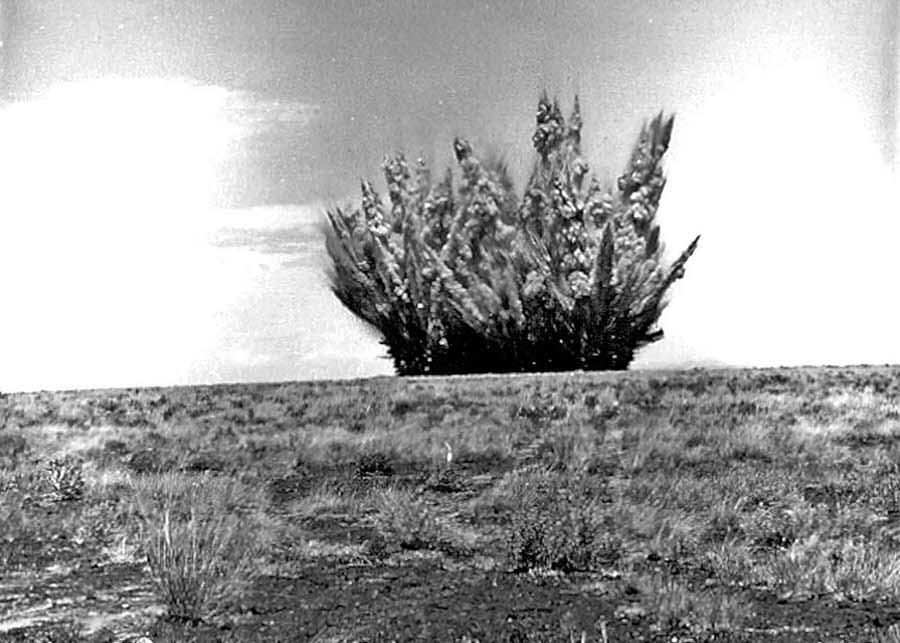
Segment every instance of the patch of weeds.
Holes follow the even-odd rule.
[[[18,549],[20,541],[29,537],[31,531],[29,527],[30,521],[23,507],[24,501],[23,494],[15,489],[7,489],[0,492],[0,570],[6,569],[14,558]]]
[[[344,427],[347,431],[353,434],[357,434],[365,432],[367,428],[367,422],[361,419],[352,419],[347,421]]]
[[[754,442],[748,439],[743,440],[738,440],[720,445],[719,457],[725,461],[753,461],[760,462],[764,464],[770,463],[774,460],[771,454],[771,446],[764,442]]]
[[[17,433],[3,432],[0,435],[0,468],[11,469],[16,469],[24,460],[28,455],[30,451],[29,445],[25,437]]]
[[[764,583],[780,592],[782,598],[799,598],[803,599],[832,592],[834,587],[830,577],[839,560],[837,556],[832,556],[833,551],[821,542],[816,534],[793,542],[789,548],[771,553],[765,561],[752,569],[752,579],[756,582]]]
[[[117,496],[110,495],[107,489],[93,485],[85,485],[82,477],[73,489],[84,489],[76,495],[65,482],[65,475],[60,474],[61,480],[58,490],[52,487],[45,469],[34,467],[2,482],[3,489],[0,493],[0,566],[39,564],[40,557],[35,552],[56,556],[57,544],[76,545],[80,554],[88,554],[110,542],[112,535],[119,533],[128,525],[133,513],[130,503]],[[77,502],[70,501],[73,497],[79,497]]]
[[[515,407],[513,411],[513,417],[526,419],[536,424],[543,422],[558,420],[565,418],[568,412],[565,406],[560,404],[545,405],[541,404],[533,404],[523,403]]]
[[[822,541],[816,534],[797,542],[787,550],[773,553],[765,563],[753,571],[757,580],[778,589],[782,596],[803,598],[825,594],[855,601],[878,599],[896,600],[900,593],[900,552],[869,541],[857,542],[846,540],[842,542]]]
[[[105,441],[101,447],[90,448],[82,452],[85,458],[99,466],[109,467],[127,463],[129,456],[129,446],[125,441],[117,439],[110,439]]]
[[[46,499],[51,502],[56,503],[74,502],[82,499],[84,495],[85,483],[81,461],[70,456],[64,456],[49,460],[42,472],[47,488]]]
[[[653,513],[653,522],[649,524],[651,528],[645,533],[650,537],[646,545],[650,555],[655,555],[661,559],[673,561],[687,558],[693,556],[697,549],[697,530],[696,523],[690,515],[684,514],[676,510],[662,510]]]
[[[20,477],[20,473],[4,469],[0,469],[0,494],[13,491],[20,491],[20,486],[19,481]]]
[[[30,465],[13,473],[4,475],[0,481],[0,485],[4,489],[18,492],[22,500],[24,506],[47,508],[80,501],[84,498],[86,488],[82,462],[70,456],[65,456],[42,461],[37,459]]]
[[[364,454],[357,459],[355,467],[355,474],[359,477],[386,476],[392,476],[394,473],[394,469],[390,459],[384,453],[378,452]]]
[[[762,550],[785,549],[789,548],[799,539],[805,535],[816,532],[819,528],[817,516],[804,505],[792,508],[776,507],[755,512],[745,521],[747,536],[755,547]]]
[[[692,556],[696,553],[702,529],[697,520],[691,513],[665,505],[661,501],[635,503],[622,499],[617,501],[610,509],[611,519],[626,540],[654,559],[673,561]]]
[[[11,643],[84,643],[98,639],[89,639],[84,636],[80,627],[75,621],[68,620],[60,622],[19,629],[7,633],[8,638],[2,639]]]
[[[898,549],[898,539],[900,539],[896,522],[889,520],[885,521],[884,516],[863,505],[855,505],[833,513],[833,518],[818,532],[824,537],[834,540],[839,540],[849,537],[856,539],[865,539]]]
[[[135,452],[128,458],[126,463],[129,469],[134,473],[139,475],[156,474],[164,473],[173,470],[173,461],[157,448],[146,448]]]
[[[427,408],[425,422],[427,427],[433,427],[438,426],[443,423],[445,418],[455,412],[457,408],[452,405],[453,404],[443,403],[438,406]]]
[[[844,496],[850,496],[851,500],[864,499],[864,503],[873,509],[890,514],[894,514],[900,506],[900,476],[895,472],[885,473],[877,472],[877,484],[870,484],[865,479],[854,480],[840,488],[840,497],[843,501]]]
[[[586,427],[566,422],[563,426],[555,426],[550,428],[536,450],[536,458],[550,470],[559,471],[585,472],[594,461],[598,446],[598,436]]]
[[[358,457],[359,447],[352,443],[338,439],[329,442],[323,447],[321,455],[323,464],[341,464],[354,461]]]
[[[745,545],[732,542],[722,542],[707,549],[704,554],[704,564],[712,573],[717,581],[726,585],[745,586],[751,577],[754,562],[749,550]]]
[[[58,513],[56,517],[56,529],[79,547],[87,545],[94,547],[101,548],[111,543],[113,539],[125,530],[130,518],[133,517],[133,509],[122,502],[103,501],[95,503],[84,503],[73,506],[72,510]]]
[[[127,529],[134,521],[136,511],[130,499],[131,479],[129,473],[119,470],[106,470],[100,471],[94,470],[88,477],[82,512],[85,516],[85,520],[93,520],[92,531],[97,532],[101,525],[106,531],[106,536],[115,535]],[[108,540],[103,540],[101,544],[108,544]]]
[[[653,629],[657,629],[667,633],[684,629],[694,633],[722,633],[732,631],[742,626],[752,613],[747,603],[719,592],[704,591],[693,592],[672,578],[655,575],[639,575],[632,582],[641,594],[641,603],[655,621]]]
[[[609,388],[603,388],[594,393],[588,393],[584,395],[582,403],[584,407],[594,413],[594,417],[605,421],[614,419],[618,415],[620,403],[614,390]]]
[[[836,591],[852,600],[866,600],[872,598],[886,598],[895,602],[900,596],[900,551],[877,543],[863,541],[863,542],[844,542],[840,550],[830,553],[830,559],[833,563],[832,570]]]
[[[619,466],[630,476],[657,471],[673,471],[680,468],[685,458],[684,442],[686,438],[684,432],[670,425],[654,420],[650,420],[628,430],[622,435],[622,448],[618,454]]]
[[[423,404],[424,400],[416,397],[407,393],[401,393],[394,396],[390,401],[388,408],[390,415],[398,419],[402,419],[409,414],[417,411]]]
[[[389,542],[394,541],[401,549],[416,550],[442,550],[454,544],[453,534],[445,524],[420,500],[408,491],[392,488],[378,492],[373,499],[376,511],[375,522],[379,534]]]
[[[714,543],[738,540],[744,537],[745,533],[742,518],[742,510],[745,503],[745,498],[740,498],[735,502],[722,501],[712,507],[703,536],[703,540],[709,543]]]
[[[174,620],[195,623],[222,620],[236,607],[259,573],[259,560],[275,531],[264,515],[264,492],[244,485],[232,479],[203,476],[191,480],[174,475],[134,480],[134,497],[139,515],[141,544],[147,559],[156,591],[168,610],[168,616]]]
[[[871,639],[867,639],[867,643],[900,643],[900,624],[895,623],[887,627],[877,630]]]
[[[433,468],[423,483],[423,488],[429,491],[440,493],[456,493],[465,490],[466,486],[465,481],[455,468],[447,466],[439,466]]]
[[[286,506],[295,514],[309,519],[317,516],[343,514],[349,516],[356,516],[361,512],[368,489],[362,492],[334,479],[325,479],[314,483],[307,492],[292,500]]]
[[[147,637],[153,643],[267,643],[272,640],[270,633],[266,631],[251,633],[244,629],[233,629],[219,628],[208,625],[168,621],[170,620],[159,619],[148,628]],[[126,643],[140,643],[142,639],[128,639]]]
[[[556,395],[545,395],[533,390],[526,390],[519,395],[519,399],[513,402],[509,408],[509,417],[513,420],[523,419],[528,421],[534,426],[566,418],[569,413],[568,405]]]
[[[194,473],[212,472],[219,473],[225,471],[226,465],[223,459],[215,454],[207,452],[199,452],[188,457],[184,465],[180,469],[187,472]]]
[[[518,479],[514,496],[506,548],[506,559],[512,570],[517,572],[548,570],[567,572],[593,569],[597,564],[617,558],[620,541],[607,535],[609,525],[604,524],[603,516],[597,504],[597,495],[589,481],[548,471],[535,471]]]
[[[130,564],[140,561],[140,547],[135,541],[129,541],[128,534],[122,536],[112,544],[102,547],[101,553],[105,560],[112,564]]]
[[[652,412],[661,406],[661,398],[664,391],[655,381],[628,380],[622,382],[616,391],[616,398],[623,410],[640,413]]]
[[[40,459],[35,459],[25,466],[20,468],[14,472],[4,472],[3,483],[5,489],[17,491],[21,494],[26,507],[41,505],[41,500],[47,490],[46,481],[44,473],[44,464]]]

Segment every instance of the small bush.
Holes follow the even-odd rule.
[[[747,519],[745,528],[748,536],[755,548],[762,550],[785,550],[790,548],[793,544],[807,535],[814,533],[822,527],[821,520],[812,509],[802,506],[798,508],[789,509],[782,507],[775,507],[754,512],[752,516]]]
[[[260,570],[257,559],[268,543],[271,533],[263,512],[265,500],[263,494],[234,480],[202,476],[191,481],[172,474],[134,482],[135,498],[140,518],[140,537],[156,590],[168,609],[168,616],[174,620],[190,622],[214,621],[226,616],[252,584]]]
[[[554,570],[564,572],[590,570],[603,561],[615,558],[619,544],[616,539],[606,535],[603,517],[597,505],[597,493],[585,479],[545,471],[536,472],[518,481],[518,493],[514,497],[507,547],[507,560],[514,571]]]
[[[732,503],[722,501],[712,507],[709,514],[709,519],[705,530],[704,537],[708,543],[720,543],[724,541],[739,540],[746,536],[741,513],[745,499],[740,499],[736,502]]]
[[[384,454],[379,452],[363,454],[357,461],[356,466],[356,474],[358,477],[381,476],[391,476],[394,472],[390,459]]]
[[[754,580],[765,583],[777,589],[782,596],[806,597],[829,593],[839,598],[860,601],[883,599],[895,601],[900,593],[900,554],[893,547],[866,540],[855,542],[851,539],[843,539],[839,541],[823,540],[816,534],[797,541],[788,549],[772,552],[764,563],[751,571]]]
[[[895,602],[900,595],[900,553],[893,546],[874,543],[845,541],[831,553],[832,571],[837,592],[855,601],[871,600],[873,598],[884,598]]]
[[[388,489],[380,492],[375,498],[375,506],[377,510],[376,525],[381,536],[398,544],[401,548],[410,550],[441,549],[452,543],[452,537],[446,528],[421,500],[416,499],[411,492],[395,489]]]
[[[127,465],[132,472],[139,475],[161,473],[166,471],[170,471],[173,467],[171,462],[157,448],[147,448],[135,452],[127,459]]]
[[[47,499],[52,502],[72,502],[82,499],[84,495],[85,483],[82,468],[82,462],[70,456],[65,456],[51,459],[47,464],[43,472],[44,481],[48,487]]]
[[[591,465],[595,464],[600,440],[598,435],[585,426],[580,426],[574,423],[568,422],[561,426],[554,426],[545,431],[543,439],[535,454],[538,460],[544,465],[554,471],[563,472],[569,471],[574,475],[583,474]]]
[[[428,475],[423,482],[422,488],[430,492],[444,493],[456,493],[462,491],[467,487],[464,478],[460,474],[458,470],[449,466],[438,465],[432,468]]]
[[[704,553],[704,563],[711,571],[717,581],[724,584],[741,586],[749,583],[754,562],[749,549],[743,545],[727,541],[711,545]]]
[[[746,603],[730,596],[706,591],[692,592],[685,586],[671,578],[654,575],[637,577],[634,582],[641,595],[641,604],[655,617],[656,627],[664,633],[674,633],[685,629],[692,632],[727,632],[740,627],[750,615],[750,610]]]

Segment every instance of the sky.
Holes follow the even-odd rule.
[[[3,0],[0,4],[0,260],[0,391],[344,378],[392,373],[377,336],[342,309],[326,286],[324,245],[317,227],[326,207],[357,198],[361,176],[381,182],[379,162],[389,152],[423,153],[441,168],[450,162],[453,136],[467,136],[478,150],[499,150],[510,160],[520,189],[533,156],[530,140],[537,97],[544,87],[567,107],[576,91],[582,100],[586,154],[598,176],[612,179],[621,171],[642,121],[662,108],[677,115],[659,221],[671,257],[699,233],[702,241],[660,322],[667,338],[642,351],[634,367],[649,368],[696,363],[761,366],[900,362],[900,342],[890,332],[900,321],[894,241],[900,231],[897,0],[694,0],[450,1],[176,0]]]

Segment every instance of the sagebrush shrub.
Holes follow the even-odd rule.
[[[602,562],[617,557],[618,543],[608,533],[608,526],[598,506],[598,491],[590,479],[574,477],[569,474],[544,470],[531,472],[519,478],[509,491],[512,502],[511,518],[506,546],[507,562],[514,571],[552,570],[564,572],[591,570]]]
[[[46,498],[49,502],[72,502],[82,499],[84,495],[85,483],[81,461],[71,456],[65,456],[50,459],[43,470],[43,478],[48,488]]]
[[[412,550],[439,549],[450,544],[449,532],[441,522],[425,504],[409,492],[392,488],[380,492],[375,496],[376,518],[376,525],[381,536],[397,544],[402,548]]]
[[[667,268],[663,263],[663,247],[655,218],[665,181],[661,163],[670,141],[675,118],[659,115],[644,125],[627,167],[614,188],[602,186],[590,173],[581,149],[582,118],[577,96],[571,117],[565,121],[558,103],[543,96],[539,102],[533,143],[538,155],[521,201],[516,195],[507,166],[499,159],[479,160],[466,140],[455,139],[454,150],[459,167],[458,185],[450,169],[435,183],[423,158],[411,170],[403,154],[386,158],[383,164],[389,198],[386,204],[370,182],[363,181],[360,208],[327,210],[326,247],[332,262],[332,291],[351,312],[378,330],[399,374],[626,369],[639,348],[663,337],[656,327],[668,288],[684,274],[684,265],[696,247],[699,237]]]

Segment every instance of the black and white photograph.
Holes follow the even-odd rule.
[[[21,643],[706,643],[710,642],[900,643],[900,0],[0,0],[0,640]]]

